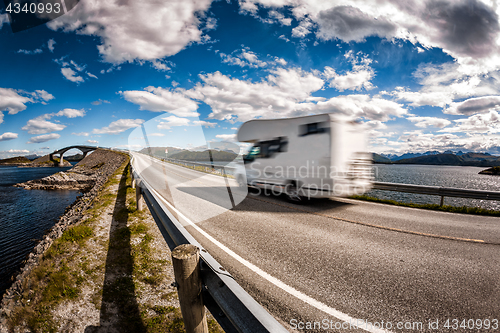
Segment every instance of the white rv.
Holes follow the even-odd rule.
[[[372,176],[371,165],[371,154],[366,152],[366,138],[361,124],[352,121],[338,120],[330,113],[310,116],[284,119],[258,120],[253,120],[243,123],[237,134],[238,141],[254,143],[252,147],[244,158],[244,166],[237,169],[235,173],[236,179],[241,186],[249,186],[268,189],[275,193],[284,193],[290,201],[301,201],[305,198],[318,197],[347,196],[363,193],[371,189]]]

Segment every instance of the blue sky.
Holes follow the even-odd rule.
[[[0,16],[0,158],[36,153],[40,155],[68,145],[83,144],[138,149],[146,143],[131,132],[145,124],[151,146],[184,145],[172,137],[185,133],[184,147],[188,144],[189,133],[201,133],[207,141],[234,140],[237,128],[245,121],[258,118],[277,118],[331,112],[363,121],[370,136],[370,150],[379,153],[394,153],[455,150],[485,152],[500,155],[500,27],[499,23],[500,7],[496,1],[367,1],[243,0],[239,1],[177,0],[163,3],[144,1],[121,5],[116,1],[81,0],[70,12],[46,24],[13,34],[3,7]]]

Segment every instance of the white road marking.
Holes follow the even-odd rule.
[[[301,292],[269,274],[243,258],[215,239],[199,227],[179,211],[160,195],[156,190],[152,189],[155,192],[156,196],[162,200],[164,204],[174,211],[192,227],[209,240],[239,262],[257,274],[271,283],[295,297],[312,306],[342,321],[353,324],[353,329],[356,322],[361,326],[355,327],[372,333],[391,333],[391,331],[378,328],[368,325],[364,325],[366,322],[361,323],[361,319],[354,318],[319,301]]]

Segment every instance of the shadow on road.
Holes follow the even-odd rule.
[[[127,174],[130,166],[128,165],[121,176],[118,192],[114,209],[112,215],[112,220],[109,238],[109,247],[106,260],[105,275],[102,293],[102,299],[99,326],[89,326],[85,329],[85,333],[120,332],[145,332],[146,330],[141,318],[138,304],[135,295],[135,287],[132,276],[134,263],[130,245],[131,234],[130,230],[127,226],[127,222],[129,213],[126,206],[127,184]]]

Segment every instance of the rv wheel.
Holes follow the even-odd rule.
[[[287,200],[293,203],[303,203],[305,198],[299,194],[299,191],[295,183],[290,183],[285,186],[285,193]]]

